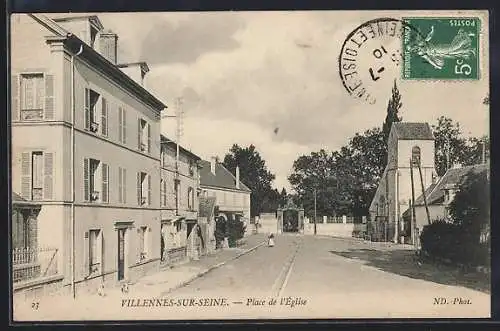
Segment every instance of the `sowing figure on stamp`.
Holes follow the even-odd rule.
[[[441,70],[443,67],[446,59],[468,59],[472,56],[476,55],[473,47],[471,46],[472,42],[473,33],[467,33],[461,29],[457,32],[457,34],[453,39],[450,44],[433,44],[430,42],[434,33],[434,26],[432,26],[431,30],[424,40],[418,33],[417,40],[415,45],[409,45],[407,49],[411,52],[415,52],[431,64],[436,69]]]

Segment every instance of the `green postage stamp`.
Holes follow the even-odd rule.
[[[403,79],[427,79],[474,80],[479,78],[479,46],[480,24],[479,18],[464,18],[458,17],[442,18],[403,18],[408,28],[404,29],[403,44],[404,56],[403,67]]]

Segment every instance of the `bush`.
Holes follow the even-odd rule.
[[[239,239],[243,238],[246,228],[245,224],[241,221],[239,217],[233,214],[226,214],[227,220],[221,216],[216,219],[215,237],[217,244],[218,249],[221,243],[227,236],[229,247],[235,247],[236,243]]]
[[[447,259],[454,263],[459,263],[472,266],[481,265],[489,265],[489,243],[481,244],[475,234],[470,232],[466,226],[458,224],[449,223],[442,220],[438,220],[424,227],[420,237],[423,251],[433,258]]]

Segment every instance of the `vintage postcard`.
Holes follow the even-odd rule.
[[[11,281],[14,321],[307,319],[370,318],[467,318],[490,317],[489,76],[488,11],[271,11],[14,14],[10,17],[11,181]]]

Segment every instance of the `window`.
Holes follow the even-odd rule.
[[[138,172],[137,175],[137,192],[138,204],[139,206],[143,206],[150,205],[151,203],[151,176],[146,173],[142,172]]]
[[[109,202],[109,166],[99,160],[86,158],[84,160],[84,201],[105,203]]]
[[[95,91],[91,89],[85,88],[85,129],[90,131],[94,133],[100,133],[104,136],[108,136],[108,104],[105,98]]]
[[[127,139],[126,122],[126,113],[125,108],[121,107],[119,107],[118,115],[119,125],[119,133],[118,131],[119,137],[119,142],[123,144],[126,144]]]
[[[119,182],[118,199],[119,203],[126,203],[126,190],[127,192],[126,185],[126,169],[121,167],[119,167]]]
[[[163,179],[161,179],[160,184],[160,193],[161,207],[165,207],[166,205],[166,181]]]
[[[14,249],[37,248],[37,220],[30,215],[31,210],[13,210],[12,217],[12,248]]]
[[[22,197],[28,200],[49,200],[53,198],[53,171],[54,153],[50,152],[34,151],[32,152],[23,152],[21,156],[21,193]]]
[[[139,246],[138,249],[139,257],[138,262],[141,262],[147,259],[148,259],[148,231],[149,233],[148,227],[144,226],[143,226],[138,229],[139,238],[138,242]]]
[[[193,210],[194,208],[194,189],[191,187],[189,187],[188,190],[188,208],[189,210]]]
[[[97,229],[92,229],[94,230],[89,230],[88,235],[89,246],[88,247],[88,271],[89,275],[98,274],[102,273],[102,231]]]
[[[141,152],[145,152],[150,153],[151,145],[151,135],[150,124],[149,124],[144,120],[139,118],[138,123],[138,147]]]
[[[189,163],[189,174],[192,178],[195,174],[195,166],[193,162],[191,160]]]
[[[417,166],[420,165],[421,156],[421,152],[419,147],[418,146],[414,146],[412,149],[412,162],[413,166]]]
[[[21,77],[21,91],[20,95],[21,107],[21,120],[39,120],[43,119],[44,103],[44,79],[43,74],[22,74]]]

